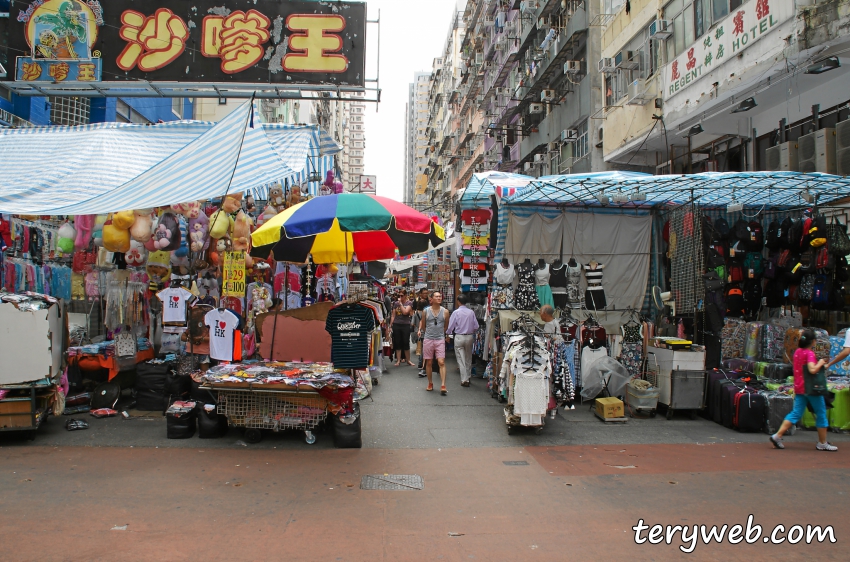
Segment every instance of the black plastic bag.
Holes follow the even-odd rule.
[[[217,413],[215,408],[208,410],[202,406],[198,413],[198,426],[199,438],[205,439],[208,438],[222,438],[227,432],[228,428],[228,424],[226,416]]]
[[[336,448],[362,448],[361,421],[359,404],[354,403],[353,413],[346,415],[330,415],[329,417],[333,431],[334,444]]]

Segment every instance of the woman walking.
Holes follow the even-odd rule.
[[[837,447],[827,442],[827,433],[828,423],[824,396],[805,395],[805,377],[810,376],[810,373],[816,373],[827,363],[823,360],[818,360],[810,348],[816,339],[815,333],[808,329],[803,331],[793,358],[793,366],[795,401],[793,410],[785,419],[776,434],[770,436],[770,440],[777,449],[784,449],[782,438],[785,433],[793,424],[797,424],[804,415],[807,405],[811,407],[815,415],[818,438],[817,450],[826,451],[838,451]]]
[[[398,298],[393,304],[393,310],[391,318],[393,349],[396,355],[396,360],[393,366],[399,366],[403,359],[409,366],[415,366],[410,360],[410,343],[411,321],[413,310],[412,302],[408,300],[405,291],[401,290]]]
[[[446,335],[449,319],[449,312],[441,306],[442,296],[441,292],[436,291],[431,294],[431,306],[424,310],[419,328],[419,335],[423,337],[423,355],[428,385],[426,390],[433,391],[432,370],[434,359],[438,362],[441,381],[441,395],[446,395],[446,369],[445,365]]]

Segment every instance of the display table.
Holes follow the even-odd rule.
[[[88,371],[96,371],[105,368],[108,372],[108,380],[110,381],[116,377],[121,370],[116,357],[109,350],[110,342],[104,342],[95,346],[86,346],[69,348],[67,354],[69,363],[74,362],[81,370]],[[140,349],[136,355],[135,363],[137,364],[156,358],[155,349],[148,343],[145,345],[139,345]]]

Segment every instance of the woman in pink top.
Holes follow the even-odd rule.
[[[818,438],[817,450],[828,451],[837,451],[837,448],[826,441],[828,423],[824,396],[809,396],[805,394],[805,376],[809,376],[808,372],[817,372],[827,363],[823,360],[818,360],[810,348],[816,339],[815,333],[808,329],[803,331],[793,358],[794,387],[795,397],[794,409],[786,417],[777,433],[769,437],[775,448],[784,449],[782,438],[784,434],[793,424],[797,424],[804,415],[807,405],[811,407],[815,415]]]

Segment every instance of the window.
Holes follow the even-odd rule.
[[[182,119],[183,115],[183,98],[172,98],[172,111],[178,118]]]
[[[603,14],[615,14],[624,6],[625,0],[603,0]]]
[[[116,121],[126,123],[135,123],[146,124],[151,122],[143,116],[137,111],[130,107],[125,101],[118,99],[116,106]]]
[[[666,43],[668,63],[680,54],[697,39],[709,31],[711,27],[741,5],[744,0],[671,0],[664,8],[664,19],[671,22],[673,30],[673,35]]]
[[[50,104],[50,120],[52,124],[71,126],[89,124],[90,104],[90,98],[53,96],[49,98]]]
[[[9,101],[11,100],[11,91],[7,88],[4,86],[0,84],[0,98]]]

